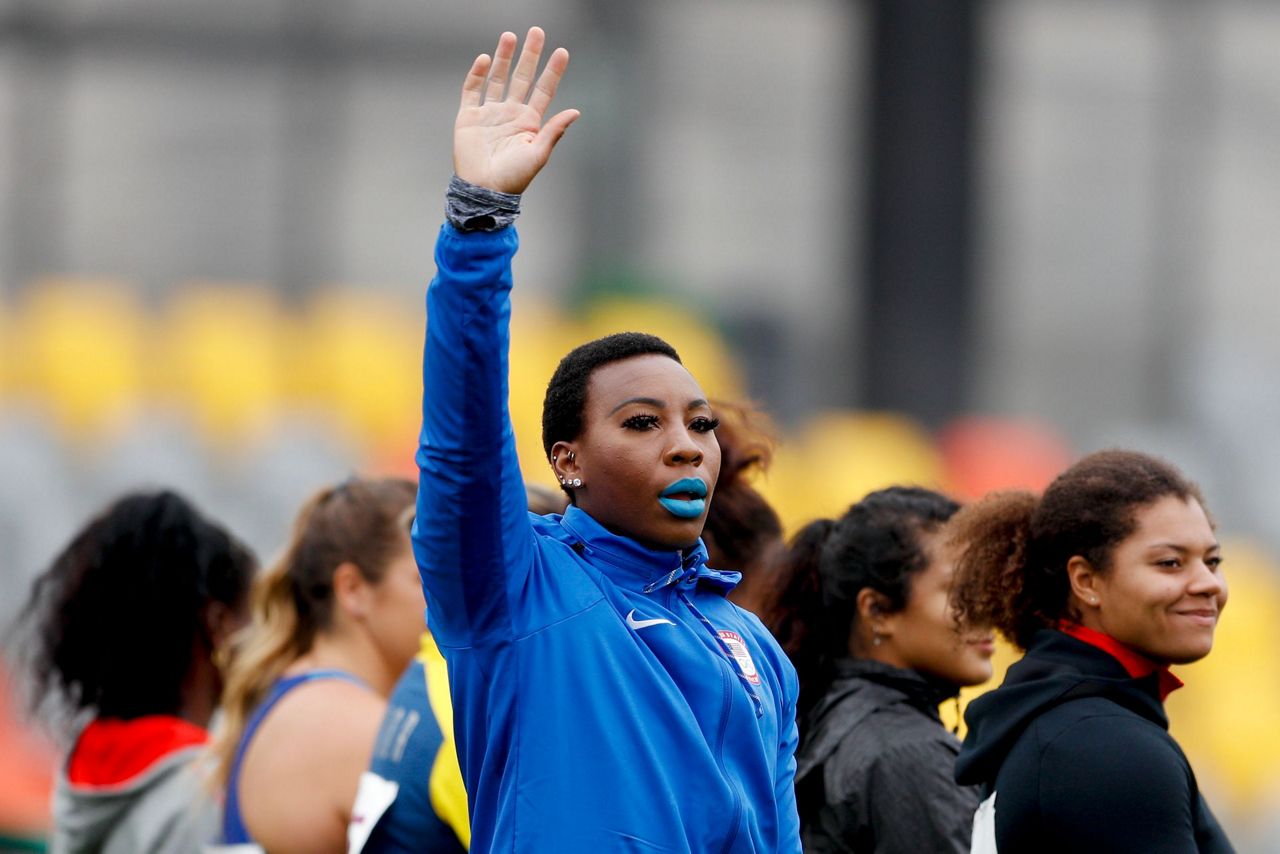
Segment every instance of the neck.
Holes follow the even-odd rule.
[[[850,644],[849,653],[851,657],[879,662],[886,665],[905,670],[911,669],[891,643],[886,641],[879,645],[875,645],[871,640],[859,638],[855,642]]]
[[[392,669],[373,643],[364,633],[348,627],[347,629],[336,628],[317,634],[309,651],[298,659],[287,671],[292,674],[316,669],[336,669],[348,672],[358,677],[384,698],[389,696],[400,674]]]
[[[222,684],[220,674],[205,652],[197,651],[182,684],[181,691],[181,705],[177,711],[177,716],[194,725],[207,729],[220,700]]]

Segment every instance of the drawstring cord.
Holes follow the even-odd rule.
[[[763,705],[758,693],[746,675],[742,665],[719,632],[683,592],[677,588],[676,595],[714,638],[717,646],[730,663],[739,681],[745,689],[753,704],[757,718],[763,717],[764,712]],[[698,572],[698,562],[696,554],[686,557],[680,567],[643,587],[644,593],[648,594],[671,585],[696,579]]]

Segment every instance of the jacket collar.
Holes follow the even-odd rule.
[[[1135,651],[1106,634],[1070,621],[1059,621],[1058,629],[1068,635],[1108,653],[1120,663],[1132,678],[1139,679],[1156,674],[1159,696],[1162,703],[1171,692],[1182,687],[1184,683],[1170,671],[1168,665],[1161,665]]]
[[[610,532],[588,514],[576,506],[570,506],[559,520],[560,527],[567,533],[573,548],[617,584],[630,589],[643,589],[652,585],[665,586],[664,581],[689,586],[705,586],[727,594],[741,579],[741,573],[716,570],[706,566],[707,551],[701,539],[684,550],[652,550],[631,539]]]
[[[832,687],[847,679],[861,679],[899,691],[910,704],[936,719],[940,718],[937,707],[940,703],[958,696],[960,687],[944,681],[927,677],[915,671],[903,669],[869,659],[846,658],[835,661],[835,680]]]

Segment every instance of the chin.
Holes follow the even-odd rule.
[[[952,681],[960,687],[969,687],[983,684],[991,679],[993,674],[993,669],[989,662],[984,660],[980,665],[976,664],[956,674]]]
[[[663,531],[654,531],[651,536],[644,537],[632,536],[655,550],[681,550],[692,546],[697,543],[702,531],[702,523],[699,519],[696,525],[684,524],[664,527]]]
[[[1212,650],[1212,640],[1205,643],[1183,644],[1153,657],[1173,665],[1181,665],[1190,664],[1205,658]]]

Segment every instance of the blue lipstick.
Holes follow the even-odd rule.
[[[683,478],[671,484],[662,491],[659,501],[668,512],[682,519],[695,519],[702,515],[706,507],[707,485],[699,478]]]

